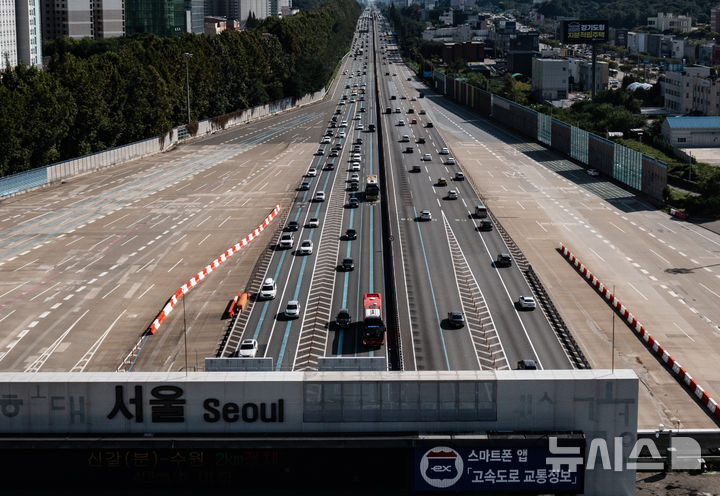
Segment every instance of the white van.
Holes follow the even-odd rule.
[[[482,204],[477,204],[475,208],[475,216],[479,218],[483,218],[487,217],[487,208]]]

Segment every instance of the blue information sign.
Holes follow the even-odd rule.
[[[490,444],[479,441],[477,448],[439,446],[415,449],[415,491],[521,492],[548,493],[566,492],[575,493],[583,493],[584,451],[584,442],[570,443],[577,448],[579,466],[566,465],[568,459],[551,452],[546,441],[540,444],[533,442],[523,444],[496,440]],[[567,443],[562,443],[567,449]]]
[[[423,73],[423,77],[431,77],[432,74],[431,71],[424,71]]]

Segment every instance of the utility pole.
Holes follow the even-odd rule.
[[[187,123],[190,124],[190,100],[189,77],[189,59],[194,55],[191,53],[187,53],[187,52],[183,54],[186,64],[186,77],[187,99]]]

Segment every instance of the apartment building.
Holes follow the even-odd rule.
[[[18,63],[16,21],[16,13],[15,0],[0,0],[0,70],[3,70],[6,66],[15,67]]]
[[[690,31],[692,26],[692,18],[684,15],[677,15],[670,13],[665,14],[660,11],[656,17],[648,17],[648,27],[662,31],[668,30],[686,33]]]
[[[665,107],[670,113],[684,115],[692,113],[708,116],[720,116],[720,81],[716,70],[710,67],[697,65],[684,67],[682,71],[668,71],[664,73],[661,80],[665,101]]]
[[[567,98],[568,92],[569,62],[565,59],[550,59],[534,58],[532,61],[532,83],[531,87],[534,94],[540,99],[552,101]]]
[[[43,37],[49,39],[68,37],[76,39],[87,38],[97,39],[119,37],[125,35],[124,0],[39,0],[40,7]]]
[[[15,67],[21,62],[28,66],[42,66],[42,37],[40,17],[40,0],[0,0],[0,71],[8,65]]]

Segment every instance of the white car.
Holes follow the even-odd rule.
[[[299,317],[300,311],[300,304],[296,299],[288,301],[285,309],[284,314],[286,318],[295,318]]]
[[[315,195],[315,201],[317,202],[321,202],[325,201],[325,192],[323,191],[317,191]]]
[[[361,120],[361,116],[359,114],[356,114],[355,118],[354,116],[354,120]]]
[[[307,224],[307,227],[310,228],[315,228],[319,227],[319,219],[316,217],[312,217],[314,218],[310,218]]]
[[[348,122],[345,120],[343,120],[340,125],[340,127],[344,128],[348,126]]]
[[[458,198],[458,194],[456,190],[452,189],[448,191],[447,198],[450,199],[456,199]]]
[[[277,287],[276,282],[271,278],[266,278],[261,287],[259,295],[261,299],[273,299],[276,297]]]
[[[302,255],[311,255],[313,251],[313,242],[310,240],[305,240],[301,242],[299,249],[299,254]]]
[[[400,126],[405,126],[405,121],[403,119],[399,119],[397,125]]]
[[[307,173],[307,177],[315,177],[317,174],[317,169],[315,168],[310,168]]]
[[[337,137],[340,138],[344,138],[346,137],[346,133],[343,131],[342,131],[338,133]]]
[[[356,172],[360,170],[360,163],[358,162],[353,162],[351,165],[351,171]]]
[[[428,210],[422,210],[420,216],[420,220],[423,221],[431,221],[432,219],[432,215],[430,211]]]
[[[362,123],[358,123],[357,126],[356,126],[358,130],[364,130],[364,127]]]
[[[596,169],[589,169],[586,171],[588,175],[595,177],[599,176],[600,174],[598,170]]]
[[[350,181],[359,181],[359,174],[357,172],[354,172],[351,174]]]
[[[439,153],[441,155],[445,155],[449,154],[449,152],[448,148],[444,147],[443,147]]]
[[[422,160],[425,161],[431,161],[432,159],[430,154],[428,153],[427,153],[423,155]]]
[[[326,144],[330,143],[330,138],[326,136],[327,137],[323,137],[322,141],[321,139],[321,144]]]
[[[241,342],[238,352],[239,357],[248,357],[252,358],[255,357],[258,350],[258,345],[257,340],[253,339],[246,339]]]
[[[446,164],[449,165],[456,165],[456,162],[454,158],[452,157],[448,157],[446,161]]]
[[[518,304],[519,308],[524,309],[531,309],[531,310],[536,308],[536,303],[533,297],[529,296],[520,296],[518,299]]]
[[[409,136],[407,135],[403,135],[399,141],[402,142],[409,142]]]
[[[358,153],[354,153],[351,158],[352,161],[360,161],[361,159],[361,155]]]

